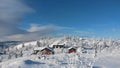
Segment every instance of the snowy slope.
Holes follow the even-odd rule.
[[[11,60],[4,62],[0,63],[1,68],[90,68],[92,64],[93,60],[89,58],[82,57],[78,57],[78,55],[76,54],[68,54],[70,55],[66,54],[58,54],[60,55],[46,56],[48,57],[42,56],[41,55],[41,59],[39,59],[35,56],[30,56],[29,58],[27,57],[18,58],[13,60]]]
[[[96,60],[94,64],[95,67],[108,68],[120,68],[120,60],[119,62],[120,58],[120,47],[116,46],[115,46],[105,49],[100,53],[97,54],[100,56],[96,57],[95,61]]]
[[[118,68],[120,67],[119,63],[120,64],[119,58],[120,56],[120,40],[104,39],[85,38],[83,38],[72,36],[66,36],[62,37],[55,37],[41,38],[40,40],[36,41],[28,42],[17,45],[13,47],[10,47],[4,50],[7,52],[3,55],[0,55],[0,59],[1,63],[0,64],[0,68],[115,68],[113,67]],[[71,47],[75,46],[79,48],[77,48],[77,53],[70,54],[63,51],[59,53],[56,52],[54,55],[45,56],[39,55],[31,55],[33,52],[34,48],[41,47],[48,47],[46,46],[52,47],[52,45],[58,45],[56,44],[61,45],[65,44],[65,46],[69,46]],[[59,51],[59,49],[54,49],[55,51]]]
[[[120,56],[107,56],[99,58],[98,58],[94,64],[94,68],[95,67],[98,68],[96,67],[101,68],[120,68]]]

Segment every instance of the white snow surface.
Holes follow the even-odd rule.
[[[108,49],[103,50],[101,53],[100,52],[98,58],[97,56],[95,60],[96,60],[94,64],[94,68],[120,68],[120,50],[118,46],[117,46],[112,50],[111,51]]]
[[[120,40],[104,39],[99,39],[87,38],[85,39],[77,37],[72,37],[68,36],[66,37],[48,38],[43,38],[39,40],[39,44],[40,46],[38,48],[38,41],[35,41],[24,43],[24,48],[22,43],[13,47],[11,47],[7,49],[6,48],[7,52],[5,55],[0,55],[0,60],[3,62],[0,62],[0,68],[120,68]],[[67,46],[72,46],[70,47],[77,46],[78,48],[76,53],[67,53],[64,49],[58,53],[59,52],[57,52],[53,55],[46,55],[48,56],[42,55],[38,55],[40,54],[35,55],[31,55],[33,52],[33,50],[41,47],[43,48],[49,45],[51,47],[53,46],[51,45],[56,45],[58,44],[65,44]],[[61,49],[53,49],[56,51],[58,51]],[[86,49],[86,48],[90,48],[91,49]]]

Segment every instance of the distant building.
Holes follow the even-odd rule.
[[[68,53],[76,53],[77,49],[76,47],[72,47],[68,48]]]
[[[65,44],[61,45],[53,45],[53,48],[65,48]]]

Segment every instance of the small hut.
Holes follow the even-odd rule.
[[[76,53],[77,49],[76,47],[72,47],[68,48],[68,53]]]

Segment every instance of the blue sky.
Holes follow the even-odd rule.
[[[90,32],[94,33],[93,37],[94,36],[103,37],[120,37],[120,29],[119,31],[120,25],[120,1],[118,0],[38,0],[34,1],[30,0],[27,0],[26,3],[36,11],[35,13],[30,15],[30,16],[24,21],[28,23],[33,22],[37,24],[52,24],[64,27],[70,27],[75,29],[75,31]]]
[[[34,33],[36,37],[42,32],[43,32],[42,34],[56,33],[61,34],[74,34],[84,36],[95,37],[99,37],[104,38],[102,37],[110,38],[108,37],[116,38],[120,38],[120,1],[118,0],[21,0],[11,0],[11,1],[8,6],[7,3],[8,5],[9,0],[6,0],[6,2],[2,2],[6,4],[7,5],[7,9],[8,10],[12,9],[11,13],[13,13],[13,15],[9,15],[11,14],[7,12],[3,15],[7,14],[6,15],[5,17],[3,16],[0,17],[1,20],[0,21],[2,21],[6,23],[5,26],[8,25],[8,22],[7,22],[3,19],[7,19],[8,20],[9,16],[15,16],[11,18],[12,21],[8,21],[14,23],[15,25],[15,27],[13,28],[13,25],[9,26],[10,27],[9,30],[7,28],[6,30],[13,32],[12,31],[14,29],[15,29],[17,29],[13,31],[19,31],[15,33],[6,32],[3,32],[3,30],[0,30],[4,34],[3,36],[11,37],[17,36],[17,38],[22,36],[24,37],[23,34],[30,35],[30,37]],[[2,9],[0,8],[2,10],[6,11],[6,10],[2,8]],[[19,22],[19,24],[17,23],[14,22]],[[12,7],[8,7],[9,5]],[[17,15],[17,13],[19,14],[21,15]],[[16,18],[18,19],[14,18],[14,17],[18,17]],[[12,28],[10,31],[10,29],[12,26]],[[3,12],[0,13],[3,14]],[[16,14],[14,13],[15,11],[16,13]],[[13,3],[13,6],[10,5],[12,5]],[[18,9],[20,8],[21,10]],[[25,11],[20,11],[23,10]],[[14,2],[15,1],[17,2]]]

